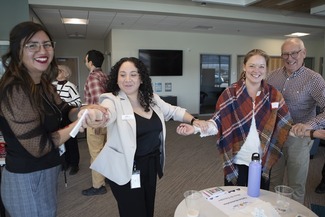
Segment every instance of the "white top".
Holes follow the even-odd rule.
[[[256,126],[255,114],[254,109],[255,111],[255,102],[253,102],[253,116],[249,132],[245,142],[244,143],[240,150],[234,158],[233,163],[241,165],[245,165],[249,166],[249,164],[251,161],[251,157],[254,152],[258,153],[261,155],[262,151],[261,150],[261,145],[259,135]],[[200,128],[194,126],[195,132],[193,133],[200,133],[200,137],[204,137],[218,134],[218,129],[216,123],[212,120],[211,119],[207,122],[209,127],[208,128],[206,132],[202,132]]]
[[[255,114],[254,109],[253,110],[253,116],[250,129],[247,137],[246,140],[240,150],[234,158],[233,163],[241,165],[245,165],[249,166],[249,165],[251,161],[251,157],[254,152],[259,153],[261,156],[261,145],[258,132],[256,126]],[[253,102],[253,109],[255,106],[255,103]]]

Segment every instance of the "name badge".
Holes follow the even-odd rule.
[[[63,145],[59,146],[59,152],[60,156],[64,154],[66,151],[65,144],[61,144]]]
[[[122,120],[131,120],[135,119],[134,116],[135,115],[122,115]]]
[[[272,102],[271,105],[272,109],[280,107],[279,106],[279,102]]]
[[[139,188],[141,187],[140,176],[140,170],[137,170],[133,171],[131,178],[131,189]]]

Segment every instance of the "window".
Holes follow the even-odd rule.
[[[9,47],[9,41],[0,41],[0,57],[6,53]],[[5,71],[4,66],[3,66],[1,58],[0,59],[0,78],[1,78]]]
[[[226,87],[229,85],[230,79],[230,55],[220,55],[202,54],[201,57],[201,72],[208,71],[214,71],[214,87]],[[201,77],[204,76],[203,73]],[[202,83],[203,79],[201,79]]]
[[[231,56],[229,55],[204,54],[201,54],[201,58],[200,81],[200,114],[208,114],[213,113],[215,109],[215,105],[220,95],[224,90],[224,89],[230,85],[230,62]]]

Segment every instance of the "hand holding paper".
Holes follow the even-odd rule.
[[[70,133],[70,136],[74,138],[76,138],[74,137],[78,134],[80,127],[81,127],[84,120],[85,120],[86,116],[88,113],[88,109],[86,109],[79,120],[78,121],[77,123]]]

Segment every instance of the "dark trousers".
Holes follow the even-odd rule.
[[[325,162],[322,169],[322,182],[325,183]]]
[[[239,175],[237,181],[237,185],[235,186],[246,186],[247,188],[248,182],[248,171],[249,167],[245,165],[239,165],[235,164],[235,168],[236,166],[238,169],[238,173]],[[267,190],[269,190],[270,184],[270,180],[265,181],[265,180],[261,175],[261,182],[260,189]],[[224,180],[225,186],[234,186],[234,184],[232,182],[228,182],[226,178]]]
[[[136,169],[140,170],[141,188],[130,189],[130,182],[125,185],[121,186],[110,180],[108,181],[113,194],[117,202],[119,211],[120,217],[154,217],[154,208],[156,191],[156,187],[158,166],[159,160],[157,161],[158,156],[152,156],[144,158],[140,160],[136,160]]]
[[[80,156],[78,144],[78,141],[76,137],[74,138],[71,137],[70,139],[65,142],[65,146],[66,150],[65,155],[65,159],[67,166],[78,166],[79,164]]]

